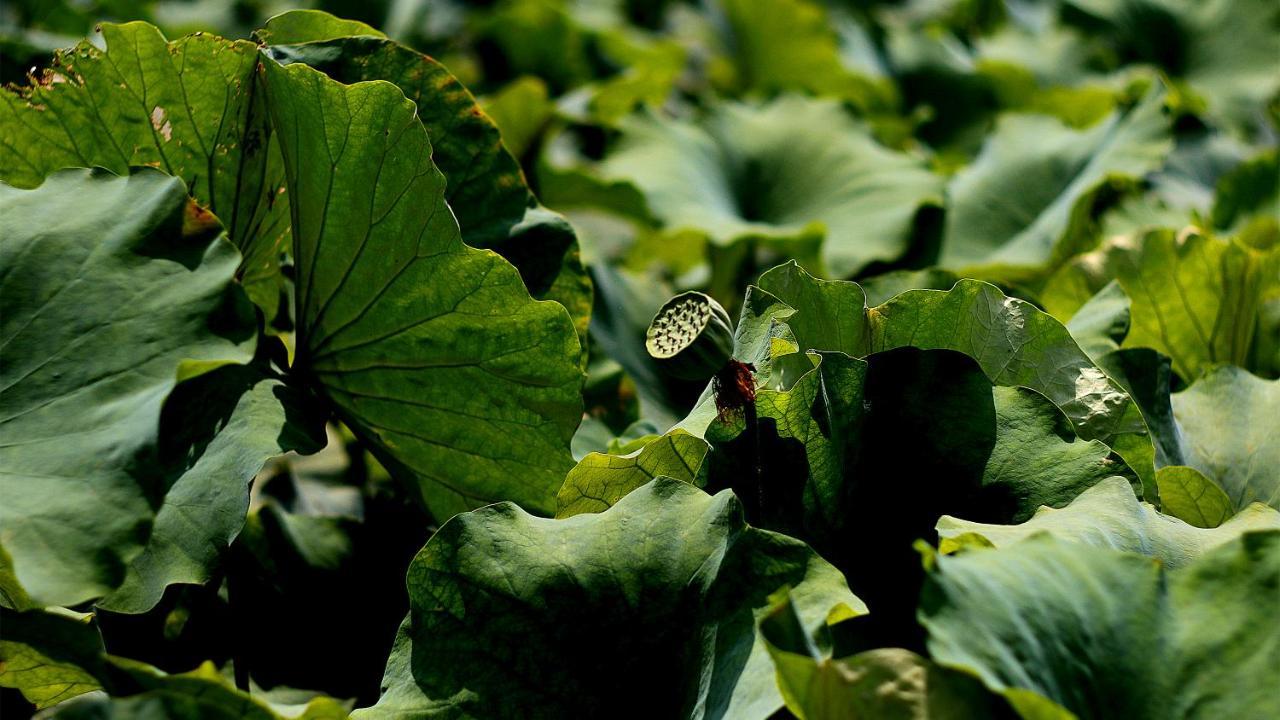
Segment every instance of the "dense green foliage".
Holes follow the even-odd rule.
[[[0,421],[0,713],[65,718],[647,718],[705,720],[1276,718],[1280,708],[1280,7],[1266,0],[492,0],[285,3],[272,0],[17,0],[0,7]]]

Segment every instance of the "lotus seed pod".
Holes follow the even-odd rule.
[[[671,376],[687,380],[704,381],[712,377],[730,361],[733,349],[733,331],[729,316],[722,306],[709,296],[694,290],[672,298],[657,312],[646,333],[646,349],[664,371]]]

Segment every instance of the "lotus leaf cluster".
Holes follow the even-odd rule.
[[[0,712],[2,717],[320,720],[655,718],[661,720],[1278,719],[1280,714],[1280,6],[1266,0],[652,0],[391,0],[375,3],[13,0],[0,9]]]

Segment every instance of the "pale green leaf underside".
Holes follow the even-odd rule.
[[[1210,529],[1200,528],[1158,511],[1151,505],[1137,500],[1127,480],[1114,476],[1090,488],[1061,510],[1043,506],[1030,520],[1018,525],[997,525],[972,522],[948,516],[941,517],[937,526],[943,553],[951,552],[972,544],[1005,547],[1042,533],[1048,533],[1059,539],[1155,557],[1171,569],[1186,565],[1213,548],[1235,539],[1246,531],[1280,529],[1280,512],[1260,504],[1252,505],[1220,526]]]
[[[939,663],[976,674],[994,691],[1029,690],[1060,704],[1081,718],[1131,718],[1138,720],[1199,717],[1266,718],[1280,715],[1280,695],[1275,692],[1274,669],[1280,661],[1280,635],[1275,622],[1280,604],[1275,588],[1280,580],[1280,531],[1248,532],[1176,570],[1167,570],[1159,561],[1138,555],[1038,536],[999,550],[975,550],[937,560],[921,601],[920,617],[929,634],[929,653]]]
[[[1280,510],[1280,380],[1263,380],[1239,368],[1227,366],[1213,371],[1187,389],[1172,396],[1174,415],[1181,433],[1186,464],[1198,470],[1220,487],[1229,499],[1234,512],[1254,502],[1262,502]]]
[[[324,413],[296,389],[254,367],[238,365],[218,369],[180,385],[167,402],[162,416],[163,438],[161,457],[169,474],[167,490],[145,550],[131,564],[123,585],[96,605],[117,612],[144,612],[158,603],[167,585],[179,583],[197,584],[209,581],[213,567],[220,561],[243,526],[249,505],[250,483],[269,458],[292,451],[311,453],[325,446]]]

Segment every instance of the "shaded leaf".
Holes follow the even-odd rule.
[[[1182,443],[1173,413],[1171,398],[1171,390],[1175,382],[1170,357],[1148,348],[1127,348],[1109,352],[1097,358],[1098,365],[1125,390],[1139,407],[1148,428],[1154,451],[1155,467],[1184,463]]]
[[[883,720],[963,720],[980,717],[993,718],[1009,716],[1009,711],[973,677],[941,667],[910,651],[898,648],[877,649],[842,658],[827,657],[816,648],[788,600],[776,605],[761,621],[761,633],[775,665],[779,687],[791,713],[801,720],[848,720],[856,718],[875,718]]]
[[[0,618],[3,622],[4,634],[0,641],[0,686],[17,689],[39,710],[100,688],[106,664],[100,637],[88,620],[37,610],[19,613],[0,608]]]
[[[1101,356],[1116,350],[1128,334],[1130,319],[1130,300],[1119,283],[1113,280],[1085,302],[1070,318],[1065,324],[1072,336],[1085,352],[1096,361],[1100,361]]]
[[[180,378],[251,358],[255,325],[232,278],[240,258],[215,218],[189,201],[183,182],[148,169],[120,178],[105,171],[69,170],[56,173],[32,191],[0,186],[0,336],[5,360],[2,371],[5,417],[0,423],[0,534],[18,580],[38,605],[73,605],[105,594],[124,581],[126,567],[143,549],[167,486],[153,463],[159,439],[162,404]]]
[[[873,323],[871,348],[880,351],[903,346],[957,350],[975,359],[996,386],[1026,386],[1043,394],[1066,414],[1080,438],[1105,442],[1143,478],[1144,494],[1155,496],[1152,474],[1152,445],[1140,412],[1128,394],[1089,359],[1062,325],[1027,302],[1004,296],[994,285],[963,279],[950,291],[916,290],[907,292],[867,312]]]
[[[846,100],[865,111],[892,105],[895,100],[892,85],[855,72],[844,65],[831,19],[823,5],[805,0],[720,0],[717,4],[723,15],[723,41],[732,71],[727,82],[731,91],[741,94],[771,95],[799,91]]]
[[[348,708],[332,698],[319,697],[306,704],[298,714],[281,715],[264,702],[234,688],[210,662],[188,673],[168,674],[146,664],[107,655],[97,628],[88,622],[39,610],[19,613],[0,608],[0,618],[5,628],[5,638],[0,644],[0,685],[19,688],[42,708],[68,698],[74,698],[53,708],[50,716],[62,718],[160,718],[179,720],[241,718],[247,720],[283,720],[284,716],[310,720],[342,720],[348,716]],[[84,695],[100,687],[107,692]],[[13,670],[12,662],[22,663],[18,670]]]
[[[530,76],[518,79],[495,93],[484,98],[482,104],[484,111],[501,131],[502,143],[515,157],[520,158],[533,146],[534,142],[554,113],[554,108],[549,99],[546,85],[539,78]]]
[[[258,367],[237,365],[221,368],[179,386],[167,401],[161,416],[162,435],[160,457],[168,474],[168,487],[146,548],[131,564],[123,585],[97,604],[115,612],[143,612],[156,605],[167,586],[176,583],[203,583],[209,580],[212,566],[221,559],[243,525],[248,508],[250,483],[269,458],[291,451],[311,453],[325,446],[324,412],[301,391]]]
[[[921,289],[947,290],[953,287],[959,278],[951,272],[937,268],[929,268],[920,271],[899,270],[864,279],[859,279],[858,283],[863,289],[866,295],[866,305],[875,307],[908,290]]]
[[[1126,473],[1136,487],[1137,480],[1103,443],[1077,439],[1063,414],[1041,395],[1025,388],[995,388],[973,360],[953,351],[901,349],[854,360],[836,352],[811,355],[804,361],[808,371],[784,389],[760,388],[752,411],[740,413],[729,422],[713,420],[704,433],[713,450],[706,461],[708,489],[732,488],[742,500],[751,524],[803,538],[845,573],[852,587],[873,610],[862,633],[878,645],[912,645],[917,631],[912,611],[922,577],[912,543],[932,536],[937,517],[950,513],[1000,523],[1026,519],[1042,504],[1065,505],[1083,491],[1114,473]],[[798,355],[777,357],[776,364]]]
[[[796,340],[802,348],[833,349],[857,357],[900,347],[957,350],[976,360],[995,386],[1026,386],[1044,395],[1066,414],[1077,434],[1085,440],[1098,439],[1111,447],[1143,478],[1145,492],[1155,495],[1152,445],[1139,410],[1127,393],[1081,350],[1065,327],[1052,317],[1021,300],[1004,296],[995,286],[973,280],[961,280],[950,291],[908,290],[877,307],[866,309],[858,285],[817,280],[793,263],[772,269],[760,277],[759,284],[795,309],[785,323],[796,330]]]
[[[1123,0],[1116,2],[1097,0],[1072,0],[1069,4],[1101,22],[1103,34],[1109,35],[1119,55],[1126,61],[1154,64],[1189,84],[1194,91],[1206,98],[1210,113],[1244,129],[1259,122],[1261,109],[1280,89],[1275,71],[1275,59],[1280,53],[1280,39],[1274,31],[1280,19],[1274,4],[1263,0],[1231,0],[1202,4],[1188,0]]]
[[[544,718],[630,715],[672,718],[766,718],[782,707],[767,651],[755,632],[756,619],[769,609],[768,595],[788,585],[806,629],[822,628],[833,607],[841,605],[840,618],[865,611],[836,571],[798,540],[748,527],[731,492],[711,497],[686,483],[660,478],[629,494],[608,511],[560,520],[538,520],[507,503],[456,516],[433,537],[411,566],[408,577],[412,608],[393,649],[380,702],[359,717],[397,717],[410,714],[426,717]],[[520,643],[509,643],[512,632],[520,633]]]
[[[1211,216],[1215,227],[1229,231],[1235,229],[1253,214],[1279,222],[1280,214],[1280,151],[1273,149],[1235,167],[1218,180]]]

